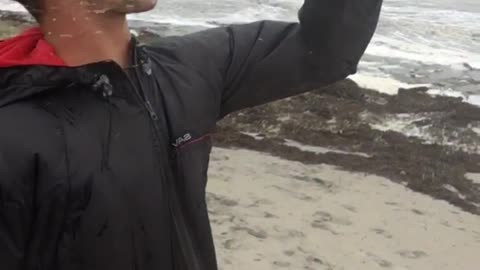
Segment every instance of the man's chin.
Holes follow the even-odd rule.
[[[133,5],[132,5],[122,8],[115,10],[116,12],[129,14],[146,12],[151,10],[154,9],[157,3],[157,0],[140,0],[142,1],[138,1]]]

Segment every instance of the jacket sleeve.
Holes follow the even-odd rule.
[[[219,97],[221,104],[219,117],[240,109],[257,105],[294,95],[339,81],[356,72],[356,68],[376,29],[383,0],[306,0],[299,14],[300,23],[290,23],[265,21],[244,25],[237,25],[209,30],[193,34],[188,37],[192,52],[189,63],[197,63],[199,72],[210,72],[205,78],[217,74],[216,80],[221,82]]]
[[[33,220],[32,207],[33,194],[32,190],[33,186],[33,170],[30,160],[24,159],[18,151],[10,151],[11,146],[7,145],[4,140],[0,142],[0,263],[1,269],[18,270],[25,268],[30,229]],[[0,139],[4,139],[2,137],[0,133]]]

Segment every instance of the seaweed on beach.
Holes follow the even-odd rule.
[[[447,201],[471,213],[480,214],[480,186],[466,177],[466,173],[480,173],[480,157],[478,149],[480,138],[476,128],[480,122],[480,108],[453,97],[434,97],[427,94],[425,88],[403,89],[396,95],[391,96],[360,87],[350,80],[346,80],[335,85],[296,97],[240,112],[226,118],[220,123],[215,138],[216,145],[223,147],[238,147],[267,152],[286,159],[298,161],[308,164],[330,164],[352,171],[380,175],[397,182],[402,183],[413,190]],[[412,120],[399,131],[389,127],[381,128],[382,121],[393,121],[408,115]],[[308,145],[332,150],[318,153],[287,144],[289,140]],[[418,129],[422,133],[409,135],[409,130]]]

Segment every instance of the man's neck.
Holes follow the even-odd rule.
[[[83,12],[77,9],[78,12],[73,13],[56,10],[46,13],[40,25],[46,39],[56,50],[57,55],[64,60],[68,66],[77,66],[107,60],[112,60],[124,67],[129,66],[130,39],[131,38],[125,14]]]

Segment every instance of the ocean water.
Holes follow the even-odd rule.
[[[441,94],[462,96],[467,101],[480,104],[480,0],[385,0],[382,16],[378,30],[361,63],[359,74],[351,77],[361,84],[384,92],[393,93],[399,87],[408,87],[414,85],[429,85],[433,94]],[[224,24],[250,22],[262,19],[296,21],[297,11],[302,4],[303,0],[159,0],[158,6],[151,12],[129,16],[131,19],[167,25],[180,33],[213,27]],[[9,0],[0,0],[0,9],[13,10],[21,10],[21,7]]]

